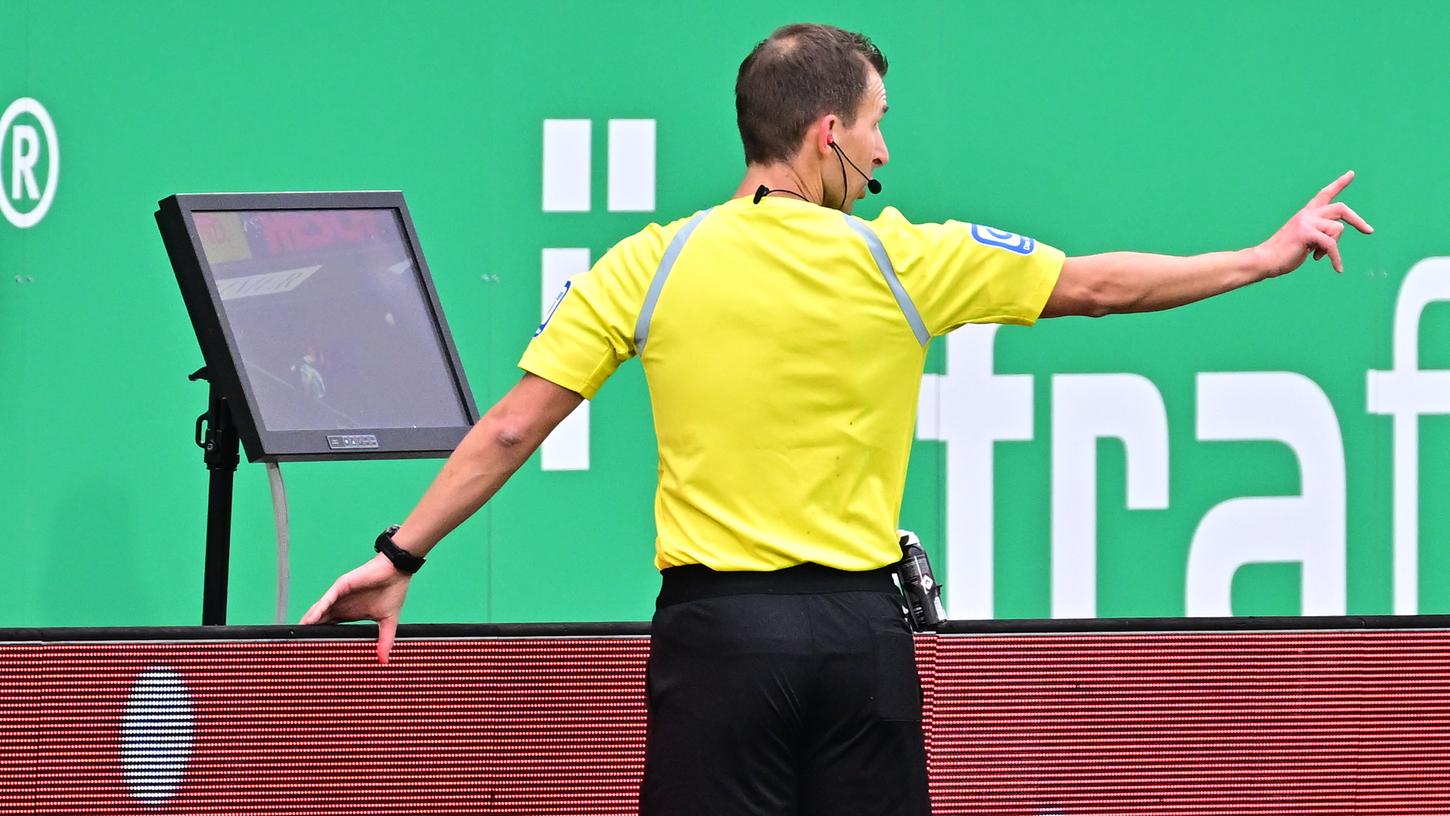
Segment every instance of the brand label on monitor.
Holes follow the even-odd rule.
[[[354,435],[330,435],[326,437],[329,448],[333,450],[349,450],[378,449],[380,446],[376,436],[369,434],[358,434]]]

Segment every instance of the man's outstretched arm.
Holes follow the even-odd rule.
[[[438,476],[392,538],[399,547],[421,557],[490,499],[529,457],[559,422],[569,415],[583,399],[581,395],[532,374],[527,374],[479,420],[445,463]],[[300,620],[303,625],[367,619],[379,621],[378,657],[385,663],[392,644],[398,619],[411,576],[396,570],[390,560],[380,554],[339,578]]]
[[[1154,311],[1173,308],[1293,271],[1312,253],[1316,260],[1327,255],[1337,273],[1343,270],[1337,243],[1347,224],[1368,235],[1374,229],[1345,203],[1333,200],[1354,179],[1352,170],[1328,185],[1269,239],[1250,249],[1183,257],[1127,252],[1116,252],[1068,258],[1041,317],[1076,315],[1099,316],[1117,313]]]

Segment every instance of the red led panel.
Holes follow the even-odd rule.
[[[647,638],[401,642],[388,666],[378,666],[369,641],[332,641],[88,644],[46,644],[30,712],[38,721],[36,782],[0,793],[0,812],[87,813],[609,814],[634,812],[644,733],[643,671]]]
[[[604,636],[401,640],[390,665],[378,666],[369,641],[298,640],[0,643],[0,813],[633,814],[644,739],[643,679],[647,637]],[[939,814],[1450,814],[1450,632],[1388,631],[1185,632],[926,636],[918,639],[935,811]]]
[[[938,813],[1005,814],[1442,814],[1450,811],[1450,636],[1443,632],[1377,631],[1110,634],[944,637],[935,642],[931,750],[932,797]]]
[[[38,718],[34,715],[44,700],[40,686],[39,673],[41,645],[29,643],[0,643],[0,813],[32,813],[37,764]]]

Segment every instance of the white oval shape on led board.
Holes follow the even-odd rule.
[[[165,804],[176,792],[183,780],[189,763],[194,739],[194,719],[191,695],[182,677],[168,666],[153,666],[142,672],[134,682],[123,714],[120,743],[124,777],[131,795],[141,803],[153,807]]]

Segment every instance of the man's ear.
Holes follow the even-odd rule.
[[[816,146],[819,151],[824,153],[829,151],[829,146],[834,143],[833,127],[839,122],[839,117],[833,114],[829,114],[818,120],[816,128]]]

